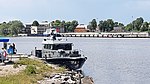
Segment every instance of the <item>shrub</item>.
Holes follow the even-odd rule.
[[[36,74],[36,67],[33,65],[27,65],[26,70],[25,68],[25,73],[28,75]]]

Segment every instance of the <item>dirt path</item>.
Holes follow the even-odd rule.
[[[1,65],[0,68],[0,74],[1,78],[3,76],[9,75],[13,75],[25,69],[26,66],[24,65],[20,66],[16,68],[13,67],[13,64],[4,64],[6,65]]]

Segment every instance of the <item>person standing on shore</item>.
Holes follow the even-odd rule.
[[[3,63],[4,61],[5,59],[6,61],[7,54],[6,50],[3,48],[2,47],[1,55],[1,59]]]
[[[15,44],[14,42],[12,46],[13,50],[13,54],[16,54],[17,50],[15,46]]]

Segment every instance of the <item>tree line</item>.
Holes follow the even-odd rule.
[[[93,19],[90,23],[89,21],[88,29],[90,29],[90,31],[94,31],[99,30],[101,32],[109,32],[115,29],[113,28],[115,27],[119,27],[123,28],[124,26],[124,24],[117,22],[115,22],[111,19],[103,20],[99,21],[99,23],[96,22],[96,19]]]
[[[9,21],[8,23],[4,22],[0,24],[0,35],[3,36],[9,36],[18,35],[18,33],[22,33],[22,28],[23,30],[24,26],[22,22],[17,20],[13,20],[15,21]]]
[[[63,19],[63,21],[59,20],[56,20],[49,23],[49,26],[50,24],[52,28],[64,28],[64,31],[67,32],[74,32],[74,30],[78,24],[78,21],[74,20],[73,21],[69,21],[65,22]],[[36,21],[33,21],[32,26],[39,26],[39,25],[38,21],[34,20]]]
[[[145,20],[141,17],[139,18],[138,18],[132,22],[126,25],[128,26],[125,26],[125,29],[128,31],[138,31],[142,32],[147,31],[149,32],[150,26],[149,27],[150,23],[150,22],[143,21]]]
[[[75,29],[78,24],[79,24],[78,21],[75,20],[71,21],[67,21],[67,22],[63,20],[64,21],[57,20],[55,21],[53,21],[50,23],[52,27],[58,28],[56,27],[60,28],[64,28],[64,31],[67,32],[74,32]]]
[[[117,22],[112,19],[102,20],[101,20],[97,22],[96,19],[92,19],[89,23],[87,27],[90,32],[94,32],[98,30],[100,32],[110,32],[115,29],[113,28],[115,27],[119,27],[126,31],[127,32],[135,31],[136,32],[141,32],[148,31],[149,33],[150,27],[150,22],[146,22],[142,17],[138,17],[140,18],[137,18],[130,23],[125,26],[123,23]],[[0,35],[6,36],[11,35],[9,36],[15,35],[19,35],[17,34],[22,33],[23,29],[25,29],[25,27],[22,22],[18,20],[13,20],[15,21],[9,21],[8,23],[4,22],[0,24]],[[56,20],[49,23],[52,26],[50,27],[60,28],[64,28],[64,31],[67,32],[74,32],[75,29],[78,24],[79,24],[77,20],[70,21],[66,21]],[[35,26],[39,26],[39,25],[38,21],[34,20],[36,21],[33,21],[32,25]]]
[[[100,23],[98,23],[97,24],[96,19],[93,19],[90,23],[89,21],[88,29],[90,29],[90,31],[96,31],[96,27],[100,32],[110,32],[115,29],[113,28],[115,27],[119,27],[126,31],[127,32],[132,32],[130,31],[139,32],[146,32],[144,31],[150,32],[150,25],[149,27],[150,23],[150,22],[143,21],[145,20],[141,17],[138,18],[134,20],[130,23],[125,26],[123,23],[113,21],[113,19],[102,20],[98,22]]]

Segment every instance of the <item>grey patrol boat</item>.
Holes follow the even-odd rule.
[[[79,52],[79,50],[73,50],[73,43],[71,42],[69,42],[65,39],[64,41],[63,39],[59,37],[60,38],[56,38],[56,35],[54,34],[49,37],[44,38],[42,43],[43,47],[42,45],[42,50],[36,50],[36,56],[43,60],[45,60],[47,62],[61,65],[65,66],[70,69],[74,70],[79,69],[83,66],[84,63],[87,59],[87,57],[86,57]]]

